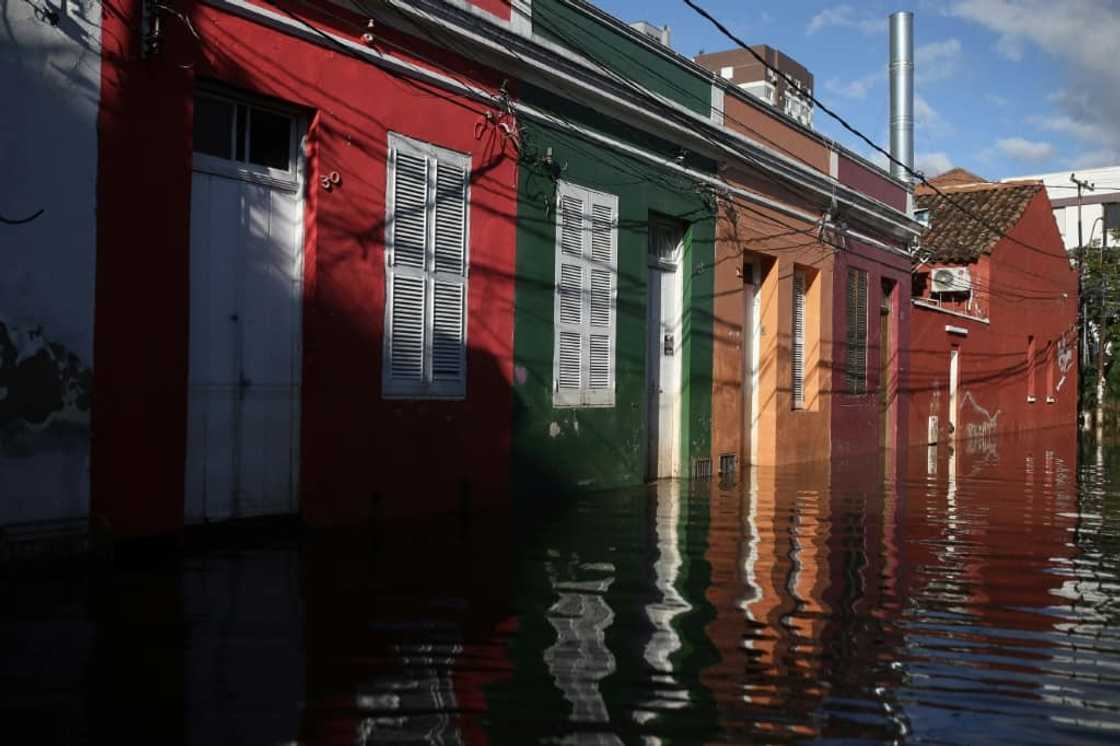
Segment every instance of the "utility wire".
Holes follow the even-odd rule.
[[[876,152],[886,157],[890,163],[897,165],[945,200],[949,204],[994,234],[1007,239],[1029,250],[1049,256],[1053,255],[1044,249],[1024,242],[1007,234],[959,203],[929,181],[923,173],[900,161],[812,94],[806,92],[807,98],[850,133],[869,146]],[[682,0],[688,7],[711,23],[726,37],[737,45],[751,54],[763,67],[781,77],[791,85],[797,86],[791,76],[773,66],[716,18],[692,0]]]

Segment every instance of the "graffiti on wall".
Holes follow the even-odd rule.
[[[92,370],[64,346],[49,340],[41,328],[19,328],[0,317],[0,440],[3,444],[10,447],[18,443],[25,436],[51,428],[73,426],[88,429],[92,383]]]
[[[1073,351],[1067,338],[1064,336],[1058,340],[1057,347],[1057,365],[1062,375],[1055,387],[1055,392],[1060,391],[1067,378],[1073,362]]]

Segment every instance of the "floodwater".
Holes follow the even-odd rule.
[[[346,534],[236,536],[157,560],[121,560],[116,571],[4,581],[0,623],[0,728],[7,743],[377,744],[381,743],[568,744],[772,743],[816,738],[843,742],[1004,743],[1117,743],[1120,733],[1120,445],[1078,447],[1073,431],[906,453],[888,463],[849,463],[749,472],[737,483],[671,483],[537,507],[530,516],[383,526]]]

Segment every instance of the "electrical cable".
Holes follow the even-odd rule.
[[[826,114],[837,122],[848,132],[888,159],[889,162],[900,167],[961,212],[992,233],[1012,241],[1029,250],[1046,255],[1051,255],[1048,251],[1010,236],[1003,231],[993,226],[958,203],[926,178],[923,173],[900,161],[812,94],[807,92],[805,96]],[[692,0],[682,0],[682,2],[713,25],[726,37],[740,47],[747,51],[765,68],[780,76],[791,85],[796,85],[789,75],[773,66],[711,14]]]

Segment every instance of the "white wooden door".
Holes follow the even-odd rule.
[[[956,431],[959,425],[958,418],[958,409],[959,405],[958,398],[959,374],[959,348],[956,346],[952,346],[950,353],[949,396],[949,420],[950,440],[956,439]]]
[[[648,472],[651,479],[679,477],[680,426],[679,421],[681,365],[681,293],[679,268],[669,269],[663,267],[651,267],[649,275],[648,322],[649,338],[647,343],[648,379],[649,466]]]
[[[190,318],[187,467],[185,477],[186,520],[191,523],[256,515],[288,513],[297,511],[301,354],[302,192],[294,149],[288,172],[196,154],[191,197]]]

